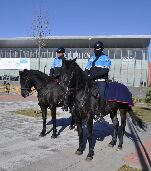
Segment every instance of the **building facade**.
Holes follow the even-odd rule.
[[[16,59],[19,58],[30,58],[30,69],[38,69],[48,74],[54,57],[56,56],[56,48],[61,46],[66,48],[66,56],[68,59],[77,58],[77,61],[82,68],[84,69],[86,63],[88,59],[93,53],[93,46],[95,42],[99,40],[103,42],[105,47],[104,52],[106,55],[110,56],[112,64],[110,70],[110,74],[109,76],[112,80],[120,82],[128,86],[132,86],[137,87],[144,86],[144,87],[148,86],[151,82],[150,73],[151,71],[149,63],[150,60],[148,48],[149,46],[151,36],[97,36],[93,37],[83,36],[73,37],[53,37],[45,39],[49,43],[43,48],[38,48],[34,42],[31,38],[24,38],[0,40],[0,66],[2,60],[12,58]],[[11,80],[19,75],[18,69],[2,68],[0,71],[0,79],[7,79]]]

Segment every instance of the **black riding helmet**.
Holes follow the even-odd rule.
[[[65,53],[65,49],[61,47],[57,49],[56,52],[59,53]]]
[[[102,48],[100,49],[104,49],[104,44],[101,42],[99,41],[95,43],[94,46],[94,50],[98,49]]]

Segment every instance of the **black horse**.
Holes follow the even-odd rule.
[[[32,92],[31,88],[34,87],[39,95],[37,95],[39,103],[38,104],[40,107],[42,112],[43,126],[42,133],[41,131],[40,136],[45,136],[46,134],[46,125],[47,113],[47,109],[48,107],[51,111],[52,120],[53,128],[52,138],[56,138],[57,137],[56,120],[56,108],[58,107],[62,107],[63,105],[63,97],[65,93],[65,89],[54,81],[49,76],[42,72],[37,70],[30,70],[24,69],[24,71],[20,71],[19,73],[20,77],[21,90],[21,94],[24,98],[28,96]],[[74,128],[74,118],[72,117],[70,128],[70,129]],[[70,103],[70,108],[72,105],[72,103]],[[72,102],[71,99],[70,102]]]
[[[92,140],[93,120],[95,115],[100,109],[102,107],[100,98],[99,100],[98,97],[98,88],[97,86],[87,75],[79,66],[76,62],[76,59],[72,60],[66,61],[63,62],[63,69],[61,77],[61,84],[66,87],[67,85],[70,89],[71,87],[75,89],[75,95],[73,103],[74,103],[73,108],[72,107],[74,116],[75,114],[75,119],[78,131],[79,139],[79,147],[76,152],[76,154],[80,155],[83,153],[84,147],[83,140],[83,136],[82,121],[86,119],[87,125],[87,137],[89,144],[89,152],[86,159],[89,160],[93,159],[94,151]],[[123,136],[125,131],[126,121],[126,113],[128,112],[130,115],[134,124],[138,126],[143,129],[144,125],[141,119],[136,116],[131,107],[127,104],[123,104],[116,102],[110,102],[109,104],[105,104],[105,115],[110,114],[113,124],[113,133],[111,142],[108,145],[113,147],[115,144],[116,146],[118,131],[119,124],[117,116],[117,110],[120,110],[121,122],[121,136],[119,139],[119,143],[118,148],[122,149],[123,140]]]

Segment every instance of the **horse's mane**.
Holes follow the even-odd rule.
[[[38,70],[31,70],[33,69],[29,70],[26,69],[22,72],[27,73],[32,77],[36,76],[36,77],[45,83],[49,82],[50,80],[49,76],[46,74]]]
[[[67,69],[70,68],[70,74],[74,69],[76,76],[76,87],[80,89],[85,88],[85,86],[88,80],[88,76],[87,75],[77,63],[75,60],[68,60],[67,62],[66,60],[66,65]]]

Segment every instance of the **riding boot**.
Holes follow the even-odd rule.
[[[67,111],[68,111],[68,105],[64,104],[64,107],[63,105],[62,110]]]

